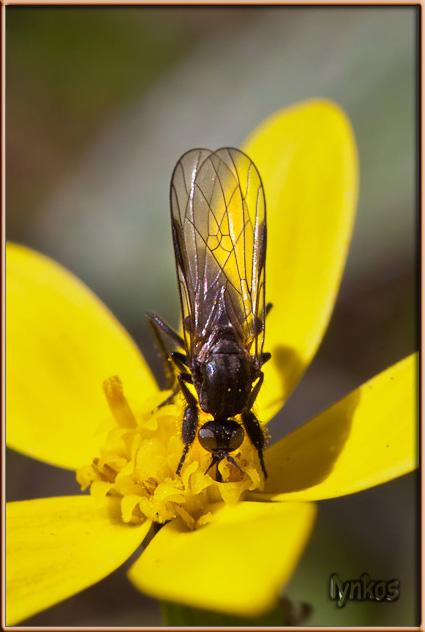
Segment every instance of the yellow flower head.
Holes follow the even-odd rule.
[[[180,516],[190,529],[204,524],[211,519],[209,508],[211,503],[223,501],[231,505],[236,504],[245,490],[253,490],[263,486],[263,477],[254,448],[246,438],[236,454],[239,470],[222,461],[219,466],[224,480],[218,483],[208,472],[210,456],[195,440],[180,477],[175,473],[181,457],[182,446],[178,428],[182,413],[182,407],[174,404],[158,407],[164,397],[163,393],[146,402],[136,419],[123,393],[123,386],[118,376],[114,376],[104,382],[104,392],[117,426],[110,431],[98,457],[94,459],[93,464],[79,469],[76,477],[84,490],[90,485],[91,494],[96,497],[102,497],[108,493],[121,497],[121,509],[124,522],[141,523],[146,518],[161,524]]]

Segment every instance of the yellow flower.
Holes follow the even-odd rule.
[[[315,504],[309,501],[345,495],[374,486],[413,470],[416,465],[416,358],[412,356],[385,371],[306,424],[265,451],[265,461],[269,476],[264,482],[253,448],[245,440],[238,455],[242,473],[222,461],[223,482],[218,483],[205,471],[210,459],[195,440],[179,477],[174,474],[183,448],[178,432],[183,408],[180,401],[157,410],[156,406],[164,399],[133,341],[104,306],[83,284],[51,260],[22,247],[10,245],[7,250],[7,438],[9,447],[48,463],[76,470],[80,485],[91,488],[91,494],[10,503],[7,507],[7,624],[14,624],[95,583],[120,566],[144,540],[148,545],[129,571],[129,578],[141,591],[161,599],[244,616],[257,616],[271,608],[301,555],[314,523]],[[273,357],[264,367],[265,379],[258,399],[257,414],[266,423],[283,404],[309,364],[323,336],[336,295],[351,234],[357,194],[357,158],[352,131],[344,114],[332,103],[317,100],[304,103],[277,113],[263,123],[242,147],[253,160],[263,177],[268,211],[267,298],[274,306],[267,319],[266,348]]]

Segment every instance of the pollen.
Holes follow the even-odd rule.
[[[220,501],[230,505],[236,504],[246,492],[263,488],[264,480],[255,450],[246,437],[238,450],[232,454],[241,470],[224,460],[219,465],[222,482],[216,481],[210,470],[206,475],[212,456],[200,446],[197,439],[193,442],[180,474],[176,474],[183,448],[180,432],[184,403],[177,396],[174,403],[160,407],[168,393],[160,392],[144,404],[140,410],[132,409],[124,394],[124,386],[117,375],[104,381],[103,388],[107,403],[115,423],[90,464],[77,470],[77,479],[83,491],[89,487],[92,497],[100,499],[108,494],[121,497],[121,514],[123,522],[139,524],[147,518],[157,523],[162,524],[179,516],[191,530],[207,523],[211,519],[210,504]]]

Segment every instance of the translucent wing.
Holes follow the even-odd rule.
[[[247,351],[257,358],[261,358],[264,334],[265,301],[264,297],[265,285],[266,217],[264,193],[260,176],[253,162],[241,151],[231,148],[224,148],[213,152],[203,149],[193,150],[183,155],[174,170],[171,183],[171,204],[172,226],[186,347],[190,357],[196,356],[210,333],[217,327],[232,326]]]

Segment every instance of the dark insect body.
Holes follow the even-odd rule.
[[[202,447],[213,454],[209,468],[225,459],[240,470],[231,454],[241,446],[245,432],[257,451],[263,472],[267,477],[263,455],[265,437],[263,428],[251,410],[263,382],[262,366],[271,356],[263,351],[265,317],[271,306],[265,304],[266,210],[262,182],[256,167],[243,152],[232,148],[223,148],[214,152],[204,149],[191,150],[181,157],[173,172],[170,194],[172,232],[183,325],[183,338],[152,312],[147,314],[166,365],[166,369],[173,392],[162,405],[172,400],[180,389],[187,403],[182,421],[182,439],[185,447],[177,469],[179,475],[187,454],[197,434]],[[213,417],[198,429],[199,408]],[[170,343],[184,351],[169,351]],[[188,385],[194,385],[197,397],[193,394]],[[217,481],[222,479],[217,467]],[[240,424],[235,418],[240,415]]]

